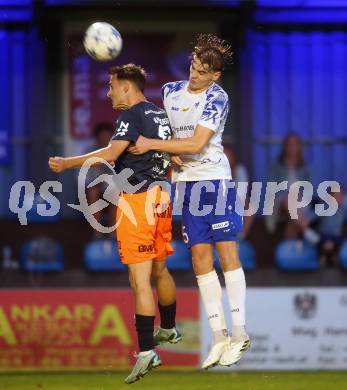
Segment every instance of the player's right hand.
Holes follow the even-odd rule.
[[[55,156],[57,157],[50,157],[48,163],[48,164],[50,168],[53,172],[59,173],[65,170],[66,169],[65,158]]]
[[[183,163],[180,157],[176,155],[172,155],[171,158],[171,162],[176,165],[179,166],[181,166]]]

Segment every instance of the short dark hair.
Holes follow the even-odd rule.
[[[196,39],[196,40],[192,54],[193,58],[195,55],[199,61],[203,64],[207,64],[210,71],[222,71],[227,64],[232,63],[232,57],[233,53],[231,47],[231,45],[224,40],[215,35],[211,34],[199,34]]]
[[[119,66],[114,66],[109,69],[109,75],[116,75],[118,80],[126,80],[130,81],[135,84],[138,89],[143,93],[145,88],[146,80],[146,73],[144,69],[140,66],[134,64],[131,63]]]

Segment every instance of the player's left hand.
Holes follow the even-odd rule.
[[[151,144],[151,140],[140,135],[138,139],[137,140],[135,145],[128,148],[128,151],[133,154],[138,155],[143,154],[149,151],[150,149]]]

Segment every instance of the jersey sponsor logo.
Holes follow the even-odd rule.
[[[182,107],[181,110],[182,112],[186,112],[189,111],[190,107]]]
[[[215,230],[221,229],[229,226],[229,221],[224,221],[224,222],[213,224],[212,225],[212,229]]]
[[[138,251],[139,253],[143,253],[145,252],[150,253],[154,252],[154,246],[153,244],[145,245],[147,244],[143,244],[138,246]]]
[[[121,121],[119,128],[118,127],[116,136],[123,136],[127,133],[129,129],[128,130],[129,123],[124,123],[126,122]]]
[[[156,110],[158,111],[152,110],[148,110],[143,112],[145,113],[143,114],[147,115],[152,114],[157,115],[166,114],[165,110]]]
[[[169,120],[166,116],[165,118],[154,117],[153,119],[156,124],[164,125],[168,125],[169,124]]]
[[[171,109],[173,111],[179,111],[179,107],[176,107],[172,106]]]
[[[172,127],[175,132],[188,131],[194,131],[195,127],[194,125],[187,125],[183,126],[177,127]]]

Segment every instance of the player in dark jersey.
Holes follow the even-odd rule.
[[[151,151],[140,156],[131,155],[126,149],[141,135],[151,138],[167,139],[171,138],[171,130],[165,111],[147,101],[144,95],[146,76],[142,68],[133,64],[111,67],[108,96],[112,101],[113,108],[122,110],[116,124],[116,129],[108,146],[84,155],[73,157],[50,157],[49,167],[55,172],[61,172],[66,169],[80,167],[89,159],[95,157],[101,158],[109,162],[115,162],[115,172],[119,173],[126,168],[132,169],[133,173],[127,181],[137,188],[135,193],[121,193],[117,210],[117,236],[119,251],[122,262],[128,266],[130,284],[134,292],[136,329],[138,334],[139,352],[135,366],[124,382],[131,383],[141,378],[151,369],[161,364],[160,358],[154,349],[155,345],[164,342],[176,343],[182,339],[175,325],[176,301],[175,284],[165,265],[166,256],[173,253],[171,245],[171,210],[169,194],[154,182],[165,179],[168,163],[163,153]],[[155,305],[150,282],[152,277],[155,283],[159,299],[158,303],[161,320],[160,329],[154,334]],[[122,204],[127,204],[133,213],[135,221],[123,213]]]

